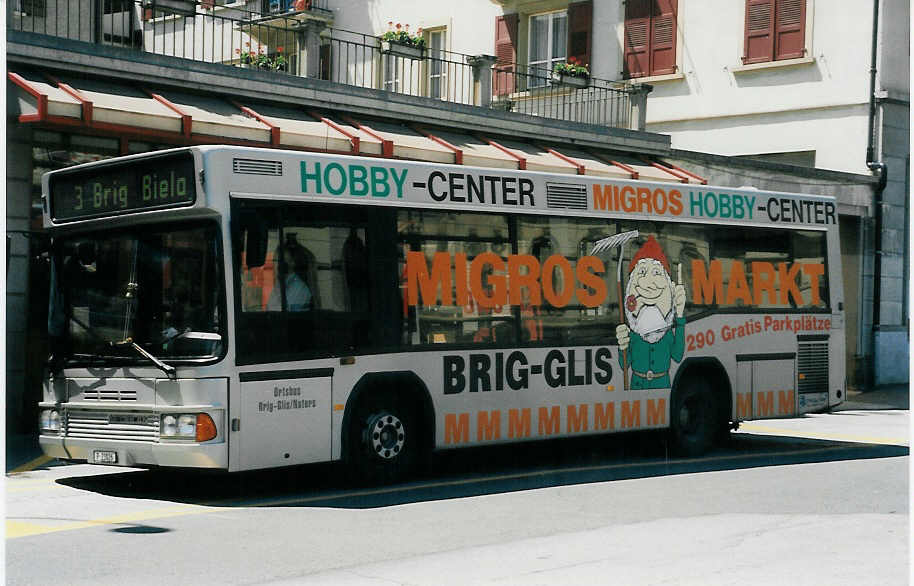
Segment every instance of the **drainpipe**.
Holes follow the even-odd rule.
[[[876,160],[875,151],[875,145],[877,133],[876,100],[876,87],[879,11],[879,0],[873,0],[873,21],[869,97],[869,133],[866,156],[866,165],[873,172],[878,174],[879,181],[874,190],[875,222],[874,279],[873,306],[873,325],[874,339],[881,326],[881,283],[883,246],[882,241],[883,219],[883,194],[887,181],[887,166],[882,160]],[[875,358],[876,347],[874,343],[873,353]],[[875,375],[872,380],[875,384]]]

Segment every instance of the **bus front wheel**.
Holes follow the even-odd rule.
[[[718,412],[716,400],[707,382],[697,378],[691,378],[674,390],[671,405],[671,419],[670,432],[674,450],[679,455],[690,457],[700,456],[709,450],[713,443],[718,427],[717,422]]]
[[[407,477],[414,471],[417,459],[418,445],[420,435],[417,420],[411,409],[395,396],[387,393],[368,399],[361,404],[354,415],[350,439],[350,445],[353,451],[351,464],[351,471],[356,480],[374,484],[385,484],[399,481]]]

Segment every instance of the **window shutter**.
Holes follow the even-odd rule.
[[[651,75],[659,75],[676,73],[676,16],[677,0],[655,0],[651,23],[650,70]]]
[[[774,0],[746,0],[745,37],[743,63],[748,64],[774,60]]]
[[[775,60],[798,58],[803,57],[805,53],[805,16],[806,0],[776,0],[775,55]]]
[[[570,3],[567,8],[568,28],[568,47],[567,54],[569,58],[573,57],[580,63],[589,66],[591,62],[592,24],[593,6],[592,0]]]
[[[495,77],[493,85],[495,95],[500,96],[508,94],[514,91],[514,65],[516,61],[516,52],[519,15],[515,13],[496,17],[495,30],[495,49],[496,63],[492,73]]]
[[[628,0],[625,5],[624,50],[623,77],[628,78],[640,77],[648,75],[650,70],[648,47],[649,43],[650,21],[652,3],[651,0]]]

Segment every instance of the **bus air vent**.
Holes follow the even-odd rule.
[[[809,393],[827,392],[829,388],[828,380],[829,362],[828,341],[817,341],[813,342],[799,342],[798,347],[797,365],[798,381],[798,394]]]
[[[553,209],[564,209],[587,210],[587,190],[585,185],[581,184],[547,182],[546,186],[547,202],[547,207]]]
[[[283,176],[282,161],[273,161],[236,158],[233,158],[233,172],[236,174],[246,174],[276,176]]]
[[[92,389],[84,391],[83,399],[87,401],[137,401],[137,392],[133,390],[101,389]]]

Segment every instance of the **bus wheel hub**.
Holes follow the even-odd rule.
[[[381,414],[370,417],[368,427],[368,439],[371,450],[379,457],[383,459],[391,459],[396,457],[402,450],[405,443],[405,428],[402,423],[396,416],[388,414]]]

